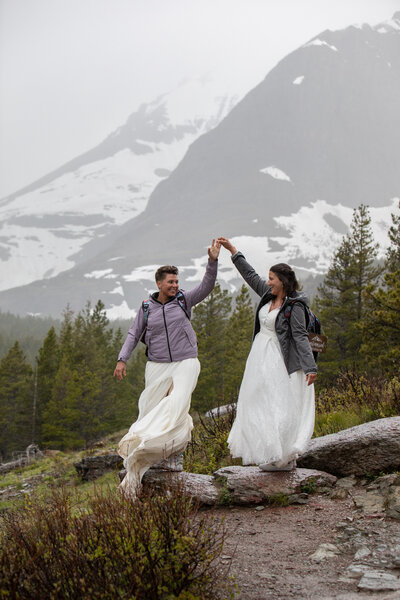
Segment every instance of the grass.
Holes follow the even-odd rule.
[[[335,386],[319,391],[316,398],[316,415],[314,435],[316,437],[333,433],[380,418],[390,417],[400,414],[400,380],[396,377],[389,379],[382,377],[375,377],[353,370],[348,370],[340,373]]]
[[[97,490],[102,490],[110,487],[115,489],[119,482],[117,472],[110,472],[92,482],[83,482],[78,476],[73,463],[80,461],[85,456],[94,452],[83,451],[57,452],[52,451],[49,455],[45,455],[31,463],[3,475],[0,480],[0,492],[9,488],[11,493],[21,492],[23,484],[27,483],[31,489],[29,494],[21,493],[13,497],[7,497],[6,493],[0,494],[0,512],[13,509],[22,509],[25,505],[28,497],[33,501],[44,500],[53,489],[64,485],[74,489],[79,489],[82,493],[82,502],[86,501],[85,497],[93,493]],[[95,451],[100,454],[108,452],[115,451],[115,445],[111,439],[106,439],[103,446]]]

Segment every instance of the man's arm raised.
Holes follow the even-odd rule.
[[[185,290],[185,297],[187,301],[189,309],[206,298],[213,289],[214,288],[217,274],[218,264],[218,258],[221,245],[214,238],[208,250],[209,259],[204,277],[200,284],[193,289],[188,291]]]

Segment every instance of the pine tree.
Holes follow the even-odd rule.
[[[386,262],[385,267],[387,272],[394,272],[400,270],[400,213],[398,214],[392,214],[392,225],[389,230],[388,235],[390,240],[390,244],[387,251],[386,258]],[[400,208],[400,200],[399,202],[399,210]]]
[[[366,288],[364,296],[367,310],[364,318],[361,323],[363,338],[362,352],[371,370],[382,370],[390,376],[398,374],[400,359],[400,215],[392,214],[392,225],[388,233],[391,242],[387,252],[387,258],[385,264],[385,273],[383,283],[377,291],[373,285]]]
[[[254,312],[249,291],[244,284],[235,300],[235,308],[230,318],[227,326],[226,341],[226,345],[225,384],[224,388],[225,394],[225,401],[228,403],[236,402],[238,395],[248,354],[251,347],[254,322]]]
[[[43,417],[43,413],[47,405],[51,399],[56,375],[59,368],[60,358],[60,351],[56,333],[54,327],[51,327],[44,340],[42,346],[39,350],[37,360],[37,399],[36,422],[36,437],[35,442],[41,445],[42,439],[42,432],[41,432]]]
[[[130,425],[132,421],[131,416],[134,412],[132,386],[128,379],[118,383],[112,378],[118,352],[121,346],[121,332],[114,334],[107,319],[103,304],[100,300],[92,310],[90,303],[74,318],[71,311],[65,311],[58,348],[59,364],[55,375],[52,374],[53,383],[46,392],[47,403],[43,413],[42,438],[45,445],[65,448],[86,446],[106,434]],[[47,398],[51,386],[51,399]]]
[[[318,289],[318,295],[314,301],[314,305],[320,317],[325,332],[328,337],[328,349],[326,355],[321,355],[321,365],[325,380],[336,376],[339,368],[347,367],[361,359],[359,353],[362,342],[362,335],[360,324],[365,312],[364,292],[368,286],[375,286],[382,269],[376,265],[377,247],[373,240],[370,217],[367,206],[362,205],[354,210],[349,234],[344,237],[340,246],[335,253],[330,267],[322,285]]]
[[[7,354],[0,362],[0,455],[3,460],[11,457],[13,452],[23,451],[32,441],[33,389],[32,369],[26,361],[18,342],[16,341]]]
[[[197,335],[199,359],[201,364],[201,371],[197,386],[192,397],[192,406],[201,412],[224,402],[225,338],[228,320],[231,309],[231,299],[228,292],[222,289],[218,283],[210,295],[194,309],[192,323]]]
[[[99,405],[99,394],[100,382],[87,367],[83,362],[77,369],[72,369],[64,357],[57,374],[53,390],[53,395],[44,412],[43,437],[47,446],[64,449],[86,447],[107,431],[107,426],[103,419]]]

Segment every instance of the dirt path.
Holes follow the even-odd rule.
[[[380,516],[366,516],[354,507],[353,499],[338,500],[315,494],[310,499],[309,504],[284,507],[265,507],[264,511],[253,508],[227,508],[214,510],[216,518],[225,518],[228,534],[221,562],[231,564],[231,574],[235,574],[240,591],[237,597],[244,600],[297,599],[327,600],[333,599],[342,600],[374,598],[400,598],[400,592],[357,592],[358,577],[350,583],[338,580],[354,560],[356,549],[351,540],[344,543],[343,528],[347,528],[351,537],[351,527],[365,540],[364,544],[371,550],[370,561],[376,565],[385,561],[385,551],[395,543],[400,544],[400,522]],[[340,549],[340,554],[316,563],[310,557],[322,543],[333,543]]]

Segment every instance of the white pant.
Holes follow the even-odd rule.
[[[135,496],[144,473],[154,464],[175,453],[183,451],[190,440],[193,426],[192,418],[189,414],[191,395],[195,388],[200,371],[200,364],[197,358],[192,358],[181,361],[166,363],[147,362],[145,373],[145,388],[139,399],[139,415],[137,421],[131,426],[129,431],[121,440],[118,447],[118,452],[123,459],[127,473],[120,486],[129,496]]]

